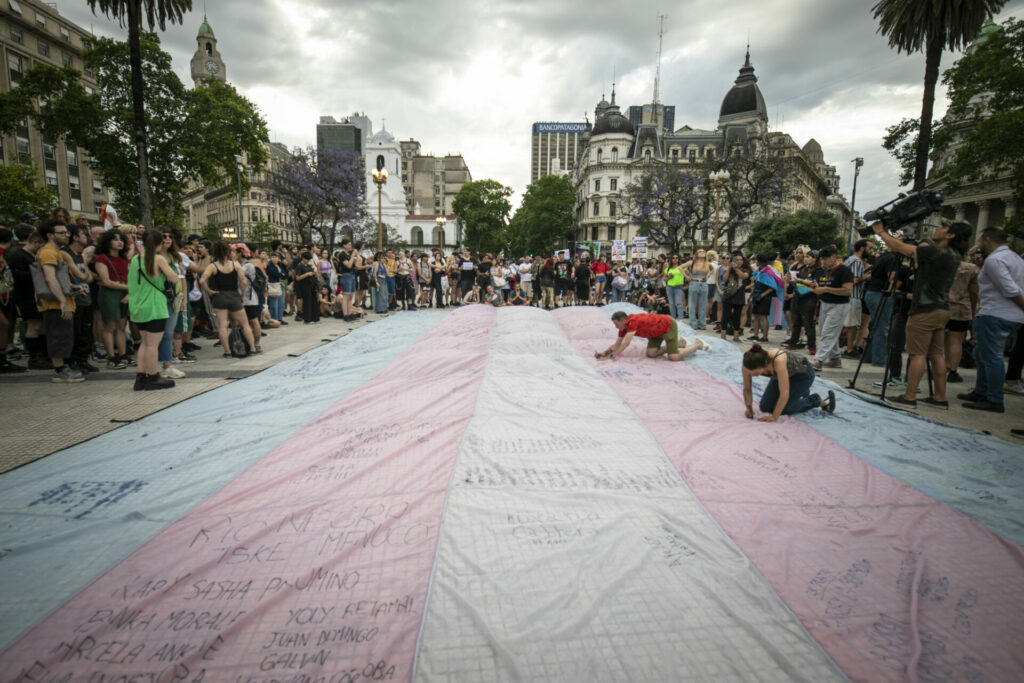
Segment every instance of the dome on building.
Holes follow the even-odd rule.
[[[806,143],[802,149],[803,154],[811,161],[817,161],[823,163],[824,157],[822,149],[819,143],[813,138]]]
[[[618,133],[632,135],[634,134],[633,127],[629,119],[620,113],[616,107],[595,121],[591,135],[595,136],[612,133]]]
[[[387,143],[394,143],[395,139],[387,130],[382,128],[381,130],[376,133],[370,138],[369,143],[372,145],[376,144],[379,145]]]
[[[738,76],[733,86],[723,100],[720,111],[720,118],[740,114],[755,113],[767,119],[767,110],[763,96],[757,85],[757,78],[754,74],[754,69],[750,62],[750,56],[748,50],[744,65],[740,68]]]
[[[204,19],[198,31],[198,35],[206,35],[215,36],[211,26],[209,24],[205,15],[204,14]]]
[[[974,38],[969,47],[976,48],[985,42],[995,33],[1001,30],[1001,27],[994,23],[990,17],[985,21],[976,37]]]

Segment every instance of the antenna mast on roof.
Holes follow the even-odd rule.
[[[654,85],[653,103],[658,105],[659,99],[659,91],[660,71],[662,51],[663,30],[664,26],[665,15],[659,15],[660,22],[659,31],[659,44]]]

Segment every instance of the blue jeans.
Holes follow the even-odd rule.
[[[338,276],[338,280],[341,286],[342,294],[350,295],[355,293],[356,289],[356,276],[352,273],[342,273]]]
[[[371,295],[374,311],[377,313],[384,313],[388,311],[388,290],[385,282],[380,284],[384,286],[373,287],[371,290]]]
[[[888,356],[886,346],[888,338],[890,319],[893,306],[893,298],[886,295],[880,309],[879,304],[883,298],[883,292],[867,290],[865,294],[865,302],[871,316],[871,339],[865,350],[863,361],[869,362],[878,367],[884,367]]]
[[[789,398],[781,414],[788,415],[804,412],[820,406],[820,397],[816,394],[809,394],[809,390],[815,379],[815,371],[808,365],[806,373],[789,377]],[[773,413],[779,398],[779,388],[777,378],[773,376],[766,387],[759,403],[760,410],[765,413]]]
[[[173,361],[173,335],[179,313],[171,310],[172,306],[168,301],[168,316],[165,322],[164,332],[158,348],[158,359],[160,363]],[[1000,392],[1002,388],[1002,384],[1000,384]]]
[[[284,312],[284,305],[286,297],[284,295],[275,298],[271,297],[268,297],[267,304],[271,318],[278,321],[282,320]]]
[[[1003,351],[1007,340],[1012,333],[1021,327],[1021,323],[1013,322],[992,316],[980,315],[974,319],[973,328],[976,344],[973,354],[977,367],[977,377],[974,392],[982,396],[990,403],[1002,405],[1004,400],[1003,389],[1006,374],[1003,362]]]
[[[621,302],[626,300],[628,295],[628,290],[615,287],[613,283],[612,290],[612,303],[616,303]]]
[[[706,311],[708,299],[708,286],[706,282],[691,282],[689,293],[689,309],[691,325],[694,329],[704,329],[706,326]]]
[[[682,318],[683,314],[683,287],[679,286],[666,286],[666,292],[669,308],[669,314],[671,318],[678,320]]]

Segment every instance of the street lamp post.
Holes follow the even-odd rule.
[[[442,215],[437,217],[435,221],[438,228],[439,248],[443,251],[444,247],[445,235],[444,229],[447,222],[446,217]]]
[[[712,250],[717,251],[717,245],[719,237],[720,224],[719,220],[720,210],[720,196],[721,190],[728,186],[730,175],[726,169],[719,171],[715,171],[710,174],[710,180],[711,186],[715,191],[715,216],[714,233],[712,246]]]
[[[244,235],[243,218],[241,177],[243,168],[243,157],[240,155],[235,155],[238,187],[238,233],[239,241],[244,242]]]
[[[388,174],[384,167],[379,169],[374,169],[371,173],[373,181],[378,186],[378,252],[383,251],[382,209],[382,189],[387,180]]]
[[[854,224],[854,209],[856,194],[857,181],[860,169],[864,163],[864,158],[858,157],[851,161],[855,166],[855,171],[853,187],[851,199],[850,211],[851,211],[847,243],[847,252],[851,254],[852,250]]]

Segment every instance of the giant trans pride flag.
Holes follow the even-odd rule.
[[[237,683],[350,683],[366,681],[815,681],[1011,681],[1024,679],[1024,525],[1021,450],[996,438],[899,414],[841,394],[835,417],[816,412],[770,424],[743,419],[737,351],[722,343],[681,363],[645,359],[641,343],[616,362],[598,363],[591,354],[615,337],[608,311],[586,307],[556,311],[471,306],[450,314],[408,312],[374,323],[316,351],[0,477],[1,681],[71,683],[210,681]]]

